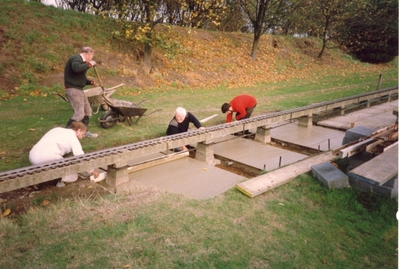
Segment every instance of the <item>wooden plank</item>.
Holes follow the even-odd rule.
[[[175,160],[190,156],[189,155],[189,151],[185,151],[178,154],[175,154],[167,155],[140,163],[134,165],[129,167],[128,170],[128,174],[137,171],[148,168],[165,163]]]
[[[363,141],[359,142],[355,144],[340,150],[339,155],[340,158],[344,158],[352,156],[360,152],[365,151],[365,150],[367,146],[377,140],[370,138]]]
[[[289,182],[298,176],[305,173],[311,171],[311,166],[321,163],[330,161],[334,159],[335,155],[330,151],[329,151],[300,161],[285,167],[272,171],[268,173],[237,184],[236,187],[239,191],[252,198],[279,186],[285,184]]]

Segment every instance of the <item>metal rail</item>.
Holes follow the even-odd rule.
[[[117,169],[122,167],[126,167],[128,161],[138,156],[151,154],[171,149],[183,145],[199,143],[211,143],[213,139],[237,132],[254,128],[263,127],[275,122],[287,120],[291,120],[302,117],[310,117],[314,114],[325,113],[334,109],[339,108],[344,109],[350,105],[379,100],[386,98],[390,99],[398,95],[398,87],[384,89],[330,101],[318,103],[303,107],[251,117],[251,118],[230,123],[217,125],[200,130],[196,130],[184,133],[152,139],[93,152],[78,156],[69,157],[62,160],[46,163],[41,165],[37,165],[25,167],[0,173],[0,193],[33,185],[59,178],[65,175],[87,171],[96,167],[105,167]]]

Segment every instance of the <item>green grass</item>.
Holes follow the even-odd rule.
[[[76,202],[66,201],[44,210],[31,211],[14,222],[8,219],[0,219],[1,246],[3,250],[0,260],[0,268],[125,268],[171,268],[397,268],[397,223],[395,216],[397,205],[395,200],[358,192],[350,188],[341,190],[328,190],[313,178],[307,175],[302,175],[292,182],[252,199],[233,189],[219,197],[204,201],[196,201],[177,195],[152,193],[148,190],[135,190],[127,196],[111,196],[97,200]],[[373,201],[373,206],[368,206],[359,202],[366,199]]]

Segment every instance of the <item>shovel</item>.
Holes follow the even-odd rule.
[[[97,70],[96,66],[94,64],[93,68],[99,81],[100,85],[100,86],[102,89],[102,96],[106,101],[107,104],[113,106],[113,102],[109,99],[108,98],[105,94],[105,90],[101,79]]]
[[[211,119],[219,115],[217,114],[215,114],[211,116],[203,119],[198,122],[204,123],[205,122],[206,122]]]

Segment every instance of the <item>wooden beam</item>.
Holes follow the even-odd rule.
[[[148,168],[175,160],[190,156],[189,155],[189,151],[184,151],[184,152],[177,154],[175,154],[167,155],[152,159],[139,163],[135,164],[132,166],[128,167],[128,173],[132,173],[141,170]]]
[[[332,161],[336,157],[329,151],[300,161],[296,163],[272,171],[268,173],[254,178],[240,183],[236,185],[237,189],[246,195],[252,198],[263,193],[282,185],[287,183],[291,181],[300,175],[311,171],[311,166],[324,162]]]

